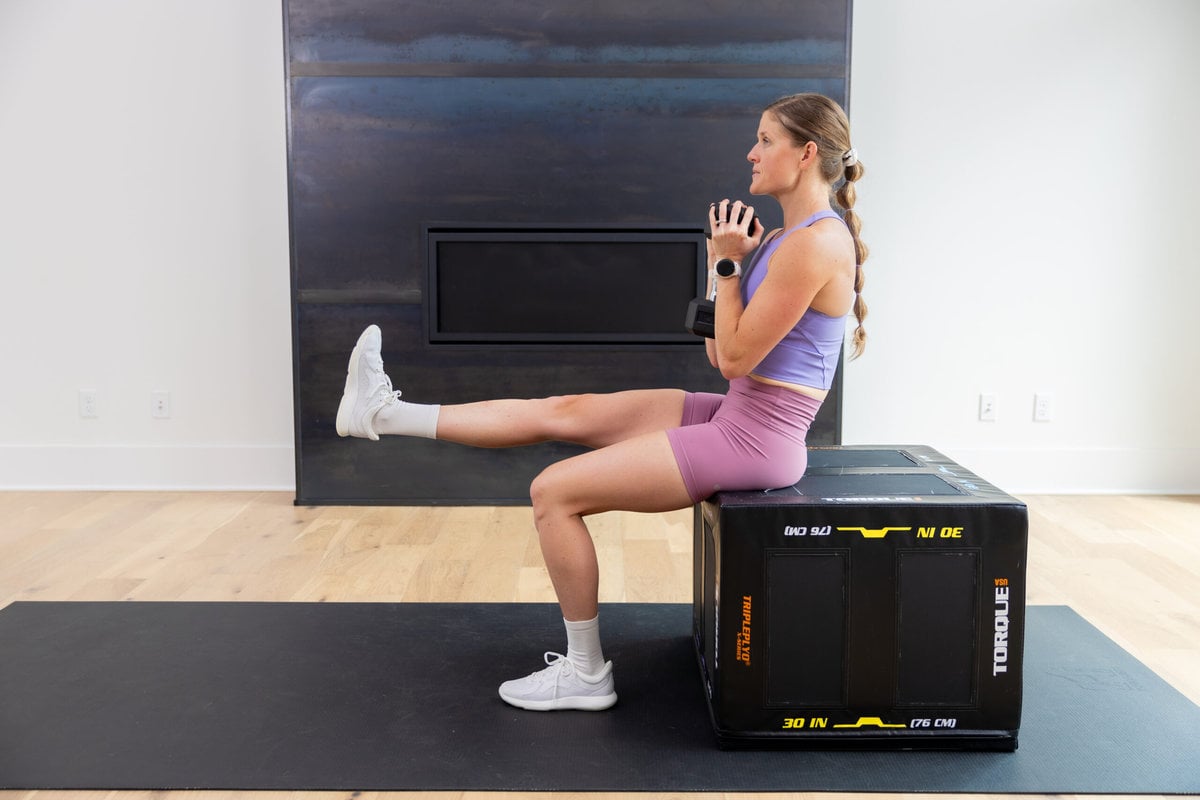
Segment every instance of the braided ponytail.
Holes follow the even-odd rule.
[[[867,304],[862,296],[865,279],[862,266],[869,254],[869,250],[860,238],[861,220],[853,209],[856,197],[855,181],[859,180],[865,172],[862,164],[855,159],[844,170],[844,181],[837,190],[835,198],[838,206],[843,210],[843,218],[853,238],[856,262],[854,284],[855,298],[853,309],[857,322],[852,341],[853,351],[852,358],[858,358],[864,352],[867,335],[863,324],[868,312]]]

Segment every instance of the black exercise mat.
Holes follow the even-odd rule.
[[[0,611],[0,788],[25,788],[629,791],[860,791],[1032,793],[1179,793],[1200,791],[1200,709],[1066,607],[1028,608],[1024,716],[1018,752],[723,752],[715,746],[690,641],[691,609],[685,605],[613,604],[601,610],[606,655],[616,660],[619,704],[609,712],[522,712],[505,706],[494,693],[497,683],[538,667],[543,645],[558,647],[563,637],[556,606],[535,604],[16,603]]]

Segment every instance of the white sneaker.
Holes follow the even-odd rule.
[[[499,688],[499,695],[506,703],[523,709],[540,711],[572,709],[577,710],[603,710],[611,707],[617,701],[612,674],[613,670],[612,662],[608,661],[598,675],[592,676],[580,673],[566,656],[548,651],[544,656],[548,667],[523,678],[505,682]]]
[[[361,334],[350,356],[343,396],[338,407],[336,422],[336,429],[339,436],[365,437],[377,442],[379,438],[372,426],[373,417],[384,406],[397,401],[401,393],[393,390],[390,378],[384,373],[381,355],[381,332],[377,325],[370,325]]]

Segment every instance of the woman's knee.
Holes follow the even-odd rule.
[[[591,414],[586,410],[592,395],[563,395],[544,398],[541,402],[544,423],[547,427],[549,436],[553,440],[558,441],[582,443],[587,437],[587,424]]]
[[[558,496],[557,483],[554,476],[550,474],[555,465],[551,465],[545,469],[534,478],[530,486],[530,497],[535,517],[535,521],[546,513],[557,504],[556,500]]]
[[[582,513],[573,499],[579,496],[570,470],[562,461],[548,466],[534,478],[530,486],[530,494],[533,510],[535,525],[540,530],[546,522],[564,517],[577,516]]]

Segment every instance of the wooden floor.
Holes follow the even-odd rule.
[[[541,561],[528,508],[398,508],[294,507],[290,493],[0,493],[0,608],[18,600],[247,601],[553,601],[553,594]],[[1080,496],[1024,496],[1030,512],[1029,604],[1067,604],[1195,702],[1200,704],[1200,497]],[[691,511],[657,515],[603,514],[590,520],[601,564],[601,602],[691,602]],[[212,800],[243,795],[227,792],[0,792],[0,800],[99,799]],[[600,794],[410,793],[389,796],[521,800],[527,797],[603,800]],[[374,797],[379,793],[280,793],[253,793],[254,799]],[[690,795],[765,800],[804,795]]]

